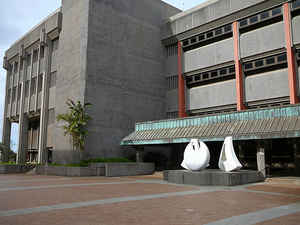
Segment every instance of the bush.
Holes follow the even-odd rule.
[[[133,162],[126,158],[95,158],[97,159],[81,160],[80,163],[68,164],[59,164],[55,163],[47,164],[50,166],[55,166],[72,167],[88,167],[89,163],[120,163]]]

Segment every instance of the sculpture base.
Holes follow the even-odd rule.
[[[163,172],[163,176],[165,181],[172,183],[180,184],[199,185],[207,185],[224,186],[228,186],[241,185],[250,183],[261,182],[265,180],[262,174],[257,171],[253,170],[242,170],[230,172],[226,172],[216,169],[205,169],[207,170],[198,171],[176,170],[167,170]]]

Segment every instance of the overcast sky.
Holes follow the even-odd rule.
[[[28,0],[24,1],[20,0],[7,0],[2,2],[0,12],[0,35],[1,33],[0,42],[0,138],[2,138],[2,134],[4,103],[5,89],[6,75],[6,71],[2,68],[3,62],[4,52],[17,40],[34,26],[39,23],[42,19],[46,17],[52,12],[59,8],[61,4],[61,0]],[[205,0],[163,0],[166,2],[174,6],[183,10],[189,9],[202,2]],[[11,147],[15,150],[17,146],[18,126],[15,124],[12,129],[12,145]]]

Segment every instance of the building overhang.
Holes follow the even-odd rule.
[[[228,136],[232,136],[234,140],[249,140],[266,139],[289,138],[293,138],[300,137],[300,104],[287,106],[244,111],[197,117],[191,117],[166,120],[154,121],[138,123],[135,126],[135,131],[122,140],[121,145],[125,146],[146,145],[168,144],[183,143],[187,143],[193,138],[201,139],[203,141],[223,141]]]

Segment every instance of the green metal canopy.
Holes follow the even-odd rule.
[[[216,115],[165,120],[137,123],[135,126],[135,131],[122,140],[121,145],[143,145],[160,144],[183,143],[188,143],[193,138],[197,138],[203,141],[223,141],[225,137],[232,136],[234,140],[272,139],[279,138],[285,138],[300,137],[300,104],[296,105],[291,105],[283,107],[270,108],[220,114]]]

